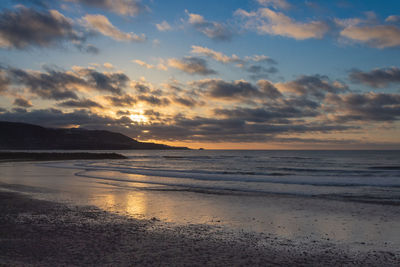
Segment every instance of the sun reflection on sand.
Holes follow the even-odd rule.
[[[132,192],[128,193],[124,192],[117,192],[113,191],[108,193],[98,195],[92,199],[91,204],[111,212],[116,213],[138,217],[145,216],[147,209],[147,203],[146,196],[143,192],[137,191]]]

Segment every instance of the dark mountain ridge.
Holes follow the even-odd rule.
[[[116,150],[139,149],[189,149],[185,147],[173,147],[161,144],[140,142],[122,134],[103,130],[90,130],[75,128],[66,129],[58,128],[47,128],[36,125],[24,123],[0,121],[0,149],[25,150],[31,149],[50,150],[56,149],[65,150]]]

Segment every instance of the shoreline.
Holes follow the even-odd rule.
[[[45,200],[38,200],[19,193],[0,191],[0,265],[40,265],[44,266],[61,265],[114,265],[125,266],[132,265],[149,266],[153,265],[170,266],[188,265],[193,266],[221,266],[244,265],[260,266],[264,265],[289,265],[293,266],[314,265],[332,266],[343,265],[395,266],[400,261],[400,255],[394,251],[374,250],[364,251],[323,241],[315,240],[307,242],[291,239],[283,239],[267,233],[263,234],[239,231],[230,231],[226,228],[201,224],[191,224],[178,226],[160,221],[156,218],[141,220],[104,211],[92,206],[73,206]]]

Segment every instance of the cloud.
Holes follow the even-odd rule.
[[[238,56],[234,55],[230,56],[230,57],[220,52],[215,51],[206,47],[197,46],[193,45],[192,48],[191,53],[199,54],[204,55],[208,57],[212,58],[217,61],[224,63],[238,62],[242,62],[242,61]]]
[[[386,68],[375,69],[369,72],[364,72],[359,70],[355,70],[351,71],[349,76],[350,80],[357,83],[361,83],[373,87],[381,88],[393,83],[400,83],[400,69],[396,67],[392,67]]]
[[[116,113],[116,115],[121,117],[122,116],[129,116],[131,113],[128,111],[118,110]]]
[[[0,47],[18,49],[23,49],[31,46],[44,47],[53,46],[62,42],[66,41],[74,43],[81,43],[85,38],[83,35],[74,30],[72,20],[64,16],[56,10],[44,11],[39,12],[33,9],[23,7],[14,11],[8,10],[3,10],[0,14]]]
[[[25,86],[30,92],[35,94],[45,99],[61,100],[70,98],[75,99],[79,98],[75,92],[74,85],[78,85],[84,83],[81,79],[71,74],[53,70],[49,70],[45,73],[32,71],[27,71],[20,69],[11,68],[6,70],[9,78],[13,86]]]
[[[230,63],[234,63],[238,67],[244,68],[247,72],[251,73],[250,78],[255,80],[265,78],[267,78],[269,74],[272,74],[278,72],[277,68],[273,67],[266,68],[266,67],[259,65],[253,65],[247,66],[251,62],[257,62],[261,63],[265,62],[271,64],[277,64],[276,61],[264,55],[259,55],[247,56],[243,59],[234,54],[232,56],[228,56],[220,52],[210,49],[206,47],[198,46],[193,45],[192,48],[191,53],[202,55],[206,56],[224,64]]]
[[[339,125],[301,124],[293,124],[282,125],[267,123],[260,123],[248,122],[240,118],[232,118],[216,119],[200,117],[191,118],[179,117],[175,117],[175,124],[169,125],[156,123],[140,128],[149,132],[144,137],[152,139],[175,141],[200,141],[223,142],[259,142],[276,139],[279,134],[286,134],[314,132],[315,133],[319,132],[342,131],[353,127]]]
[[[264,55],[259,55],[247,56],[243,59],[242,59],[236,55],[228,56],[220,52],[210,49],[206,47],[198,46],[193,45],[192,48],[191,53],[202,55],[206,56],[224,64],[230,63],[234,63],[237,67],[241,67],[250,74],[250,78],[254,80],[263,79],[268,78],[270,74],[278,73],[278,69],[274,67],[265,67],[261,65],[253,65],[255,64],[247,65],[251,62],[257,62],[261,63],[265,62],[271,64],[277,64],[276,61]]]
[[[263,66],[259,65],[251,65],[245,68],[248,73],[250,73],[250,78],[254,80],[263,79],[268,78],[270,74],[274,74],[278,72],[278,69],[274,67],[269,67],[267,68]]]
[[[88,28],[94,31],[96,31],[104,35],[112,38],[118,41],[123,41],[142,42],[146,40],[146,36],[143,34],[139,35],[132,33],[134,32],[128,33],[122,32],[113,25],[111,23],[108,18],[102,15],[91,15],[87,14],[82,18],[83,24]]]
[[[89,99],[82,99],[78,100],[70,100],[59,103],[57,105],[62,107],[73,108],[103,108],[100,104],[96,102]]]
[[[291,5],[285,0],[257,0],[258,3],[264,6],[271,6],[275,8],[276,9],[287,9],[291,7]]]
[[[138,100],[145,102],[148,104],[149,104],[157,106],[165,106],[170,104],[170,102],[167,98],[163,98],[157,97],[153,95],[139,95],[138,98]]]
[[[302,40],[312,38],[321,39],[329,29],[328,25],[321,21],[313,21],[305,23],[294,21],[289,17],[280,12],[276,12],[268,8],[260,8],[254,12],[248,12],[242,9],[238,9],[234,14],[247,20],[245,26],[246,28],[255,30],[260,34],[265,34],[278,35],[293,38],[298,40]]]
[[[85,45],[80,44],[76,44],[76,47],[81,51],[86,53],[95,55],[99,53],[100,51],[97,47],[91,44]]]
[[[143,93],[149,93],[151,90],[149,85],[142,82],[139,82],[135,81],[131,83],[131,87],[135,88],[138,91],[136,92]]]
[[[103,64],[104,67],[108,69],[114,69],[114,68],[113,64],[112,64],[108,62],[107,62]]]
[[[156,69],[166,71],[168,70],[168,67],[163,64],[162,61],[159,64],[155,65],[149,64],[141,60],[136,59],[131,61],[139,65],[148,69]]]
[[[164,21],[159,24],[156,24],[157,29],[160,31],[168,31],[172,30],[172,28],[167,21]]]
[[[7,74],[7,71],[3,69],[2,68],[0,64],[0,94],[8,90],[8,88],[10,84],[10,80]]]
[[[123,73],[104,73],[98,72],[94,70],[88,69],[84,69],[79,72],[84,75],[87,81],[87,83],[90,87],[94,88],[99,91],[107,91],[116,94],[122,94],[123,90],[127,85],[127,83],[130,79]]]
[[[400,117],[400,94],[371,93],[361,94],[349,93],[351,94],[340,95],[328,94],[325,100],[328,110],[334,110],[337,112],[331,116],[338,122],[358,121],[397,121]]]
[[[147,63],[141,60],[132,60],[132,62],[133,62],[148,69],[152,69],[156,67],[155,66]]]
[[[135,97],[129,94],[125,94],[121,96],[105,96],[104,98],[108,100],[110,102],[112,106],[121,107],[133,107],[136,103],[137,101]]]
[[[282,97],[282,94],[270,81],[266,80],[259,80],[257,83],[257,85],[262,93],[263,94],[269,98],[274,99]]]
[[[225,81],[221,79],[205,79],[203,80],[193,81],[188,84],[194,91],[197,99],[201,96],[212,97],[210,98],[234,101],[247,101],[246,104],[253,100],[265,102],[272,101],[283,98],[283,95],[274,84],[267,80],[260,80],[254,85],[247,81],[243,80],[229,81]]]
[[[353,41],[363,43],[373,47],[380,48],[393,47],[400,46],[400,28],[393,25],[383,25],[363,26],[351,25],[341,30],[340,35]]]
[[[387,22],[395,23],[399,23],[400,21],[400,16],[398,15],[392,15],[388,16],[385,20]]]
[[[326,76],[316,75],[303,75],[295,80],[288,82],[274,84],[282,92],[287,92],[294,93],[298,95],[306,95],[313,96],[318,98],[322,98],[328,93],[339,93],[348,90],[348,86],[338,81],[331,82]]]
[[[256,123],[265,123],[265,122],[281,124],[289,124],[292,122],[288,119],[307,117],[316,117],[320,113],[316,111],[311,111],[307,109],[302,109],[297,107],[282,105],[276,107],[272,106],[267,107],[263,108],[244,108],[240,107],[233,109],[219,109],[221,108],[214,109],[214,114],[218,116],[222,116],[227,119],[231,119],[239,120],[247,122]]]
[[[48,1],[44,0],[13,0],[17,5],[28,4],[36,6],[42,8],[49,8]]]
[[[247,61],[262,62],[266,62],[270,64],[277,64],[277,62],[273,59],[270,58],[270,57],[263,55],[254,55],[252,56],[246,56],[245,59]]]
[[[81,90],[93,90],[110,92],[116,94],[121,94],[129,81],[129,79],[125,74],[116,72],[112,73],[105,72],[105,73],[98,72],[92,69],[76,67],[73,71],[68,71],[58,70],[54,68],[45,67],[45,72],[37,71],[25,70],[14,68],[8,68],[2,70],[4,77],[8,83],[6,85],[8,90],[12,88],[16,89],[21,88],[25,88],[30,92],[42,98],[47,99],[59,100],[70,99],[78,99],[77,92]]]
[[[221,41],[228,41],[232,39],[233,34],[231,30],[225,25],[217,22],[209,21],[205,20],[204,17],[198,14],[190,13],[186,11],[187,15],[189,16],[188,23],[192,26],[198,31],[202,33],[208,37],[214,40]]]
[[[63,1],[78,3],[88,6],[104,9],[105,11],[109,11],[111,10],[113,12],[121,15],[134,16],[148,9],[148,8],[140,3],[140,1],[132,0],[65,0]]]
[[[196,87],[204,91],[208,95],[214,98],[236,99],[245,98],[249,98],[262,95],[262,92],[256,87],[250,83],[243,80],[239,80],[231,82],[227,82],[223,80],[219,79],[207,79],[203,80],[192,82],[192,86]]]
[[[198,103],[197,101],[192,98],[186,97],[174,97],[173,100],[174,102],[187,107],[193,107],[197,105]]]
[[[45,109],[33,110],[28,112],[23,110],[14,112],[6,112],[0,115],[0,120],[9,121],[23,122],[41,125],[51,127],[64,127],[72,125],[80,125],[89,128],[94,126],[95,127],[107,128],[108,124],[110,128],[114,127],[114,131],[117,131],[126,123],[132,122],[130,120],[125,122],[124,119],[114,119],[110,117],[98,115],[87,110],[75,110],[72,112],[64,112],[58,109]]]
[[[174,58],[168,59],[168,66],[178,69],[189,74],[207,75],[214,74],[218,74],[215,70],[208,68],[207,63],[204,59],[199,58],[195,57],[185,57],[182,59],[176,59]]]
[[[31,102],[28,100],[24,98],[19,97],[14,100],[13,105],[25,108],[28,108],[33,106]]]

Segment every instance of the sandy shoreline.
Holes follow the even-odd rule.
[[[307,265],[332,266],[343,265],[396,266],[400,261],[399,253],[381,250],[359,251],[321,241],[303,242],[278,238],[272,235],[229,231],[220,227],[194,224],[182,226],[171,225],[155,220],[138,220],[130,217],[112,214],[91,206],[73,206],[47,201],[33,199],[28,196],[12,192],[0,192],[0,265],[39,265],[43,266],[66,265],[102,265],[179,266],[188,265],[192,266],[279,265]]]

